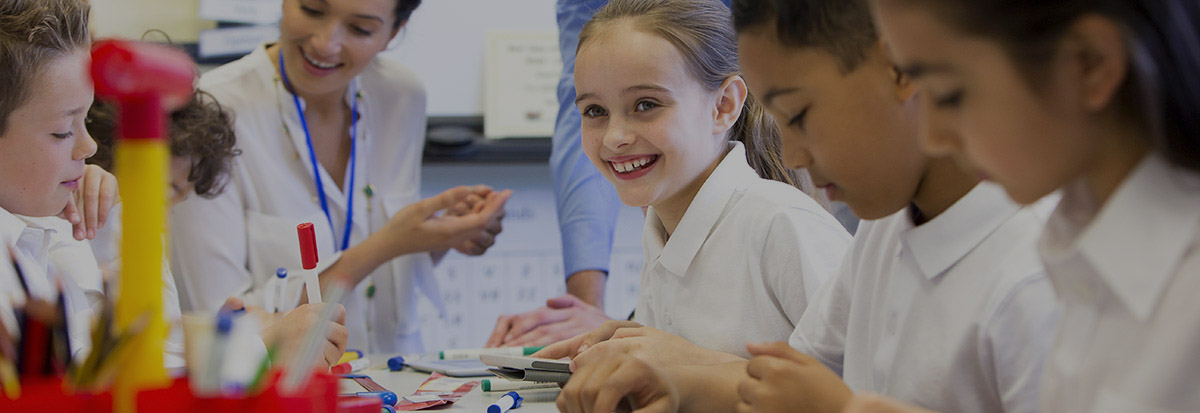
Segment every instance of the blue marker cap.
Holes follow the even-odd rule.
[[[519,408],[523,402],[523,398],[515,391],[509,391],[502,396],[497,402],[488,406],[488,413],[503,413],[509,410]],[[507,407],[503,406],[499,404],[506,396],[512,400],[512,405]]]
[[[405,362],[404,356],[394,356],[396,357],[389,358],[387,362],[390,371],[398,371],[402,370]]]
[[[354,393],[355,396],[364,397],[377,397],[382,400],[384,405],[390,406],[394,406],[398,401],[398,397],[394,392],[388,391],[374,391],[370,392],[360,392]]]
[[[287,269],[282,267],[277,269],[276,273],[276,277],[282,279],[287,277]]]
[[[396,413],[396,411],[394,407],[386,405],[383,405],[383,411],[389,413]]]
[[[227,334],[231,330],[233,321],[233,316],[230,312],[226,312],[222,311],[218,315],[216,327],[219,334]]]

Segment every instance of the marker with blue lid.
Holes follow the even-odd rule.
[[[499,400],[489,406],[487,412],[490,413],[504,413],[512,409],[520,408],[524,398],[514,391],[510,391],[502,396]]]

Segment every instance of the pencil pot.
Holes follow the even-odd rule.
[[[269,379],[269,385],[261,393],[249,395],[227,396],[199,396],[194,394],[186,378],[177,379],[169,388],[140,392],[137,398],[137,410],[141,412],[205,413],[240,412],[290,413],[331,413],[337,411],[337,382],[335,377],[327,374],[314,375],[303,389],[293,394],[282,394],[279,387],[279,374],[273,374]]]
[[[64,384],[61,378],[48,378],[44,379],[25,379],[21,381],[21,392],[19,397],[15,399],[10,399],[0,394],[0,412],[94,412],[107,413],[112,411],[113,399],[110,393],[91,394],[81,393],[73,393],[64,388]]]

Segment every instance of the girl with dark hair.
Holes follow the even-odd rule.
[[[925,98],[923,120],[927,129],[944,129],[955,132],[924,137],[928,150],[962,157],[1000,185],[1018,202],[1031,203],[1057,190],[1063,197],[1039,243],[1040,253],[1064,310],[1057,339],[1046,363],[1041,408],[1045,411],[1200,411],[1200,359],[1193,354],[1200,343],[1200,253],[1200,77],[1200,4],[1194,0],[873,0],[875,17],[903,72],[915,79]]]

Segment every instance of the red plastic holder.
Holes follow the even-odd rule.
[[[89,412],[108,413],[112,411],[113,401],[111,393],[89,394],[68,392],[60,378],[33,379],[26,378],[22,380],[20,397],[14,400],[0,395],[0,412]]]

